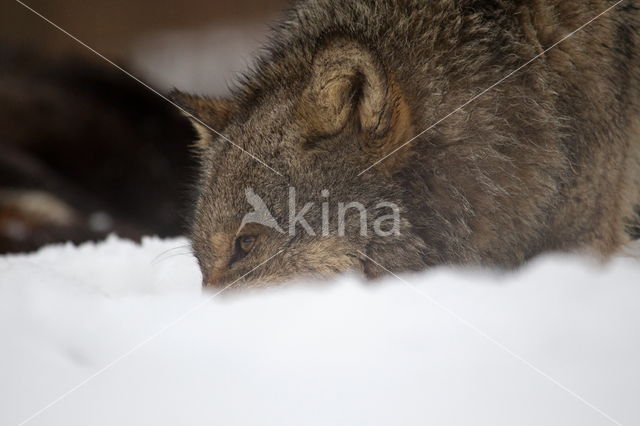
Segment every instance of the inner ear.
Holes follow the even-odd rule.
[[[227,99],[218,99],[184,93],[174,89],[169,95],[169,98],[182,109],[185,114],[190,120],[200,139],[195,143],[199,146],[206,146],[212,141],[212,129],[219,132],[227,126],[231,114],[233,110],[234,105],[232,101]]]
[[[362,133],[362,149],[373,157],[386,155],[396,149],[412,136],[411,114],[404,96],[392,73],[387,71],[380,60],[369,49],[354,41],[339,39],[326,44],[318,50],[313,60],[310,79],[299,99],[297,110],[302,127],[311,139],[318,139],[338,134],[348,128],[353,128]],[[395,162],[385,163],[386,167]]]

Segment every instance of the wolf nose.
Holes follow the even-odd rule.
[[[203,288],[219,288],[223,287],[226,283],[222,281],[204,280],[203,280],[202,284]]]
[[[207,288],[211,288],[220,287],[226,284],[226,280],[224,279],[222,271],[213,270],[211,271],[203,271],[202,287]]]
[[[206,288],[219,288],[224,286],[228,284],[227,281],[220,279],[209,279],[207,280],[203,280],[203,287]]]

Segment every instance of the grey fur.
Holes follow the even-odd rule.
[[[630,241],[625,229],[634,229],[635,207],[640,205],[640,1],[628,0],[425,134],[363,175],[361,171],[606,9],[614,1],[594,0],[396,0],[319,0],[298,2],[287,12],[255,67],[224,104],[224,114],[214,113],[221,101],[189,98],[175,93],[191,111],[284,175],[278,176],[236,148],[212,135],[201,153],[202,171],[192,237],[207,285],[224,285],[238,279],[282,249],[280,254],[241,280],[246,284],[279,281],[302,275],[325,276],[352,269],[373,278],[391,272],[415,271],[442,264],[476,264],[512,268],[542,252],[552,250],[587,250],[606,257]],[[332,207],[339,201],[360,201],[375,215],[374,206],[380,200],[395,202],[402,208],[401,234],[393,237],[360,236],[354,216],[349,217],[346,238],[264,233],[248,256],[232,264],[228,263],[241,219],[250,209],[243,195],[249,186],[262,196],[276,218],[286,223],[287,187],[296,187],[302,203],[320,200],[320,190],[330,189]],[[337,86],[327,89],[321,78],[336,78]],[[321,218],[317,215],[308,221],[317,225]],[[382,264],[382,269],[359,252]]]

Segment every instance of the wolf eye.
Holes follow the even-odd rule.
[[[253,248],[255,246],[256,240],[257,240],[255,236],[249,235],[244,235],[246,236],[241,236],[237,238],[237,246],[240,250],[246,254],[250,252]]]
[[[257,241],[257,237],[252,235],[244,235],[237,237],[234,243],[233,252],[230,260],[229,261],[229,266],[243,259],[254,247]]]

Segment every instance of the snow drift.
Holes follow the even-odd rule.
[[[370,285],[348,276],[331,283],[312,283],[250,293],[213,295],[200,290],[200,273],[183,240],[147,239],[140,245],[114,238],[98,245],[48,247],[33,255],[0,258],[0,424],[77,425],[564,425],[640,424],[640,261],[622,256],[603,268],[575,257],[555,256],[539,259],[517,274],[497,275],[489,272],[442,269]]]

